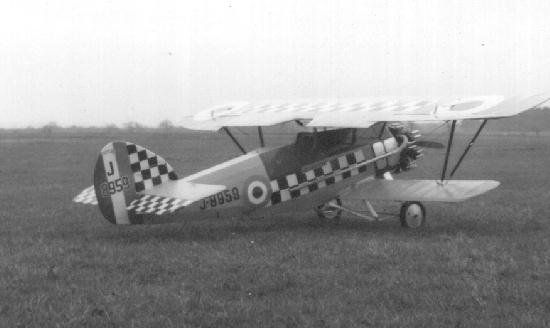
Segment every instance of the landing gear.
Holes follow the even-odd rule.
[[[330,220],[336,223],[340,222],[341,215],[342,213],[342,209],[332,206],[331,203],[333,203],[340,207],[341,207],[342,203],[340,199],[341,198],[336,198],[336,199],[330,202],[328,202],[315,208],[315,210],[319,218],[324,221],[326,220]]]
[[[383,212],[377,213],[369,202],[365,200],[365,204],[368,210],[369,211],[359,210],[355,210],[342,206],[342,202],[339,197],[334,200],[326,203],[314,209],[322,221],[331,220],[337,224],[340,220],[341,214],[344,211],[357,217],[365,219],[369,221],[381,221],[398,216],[394,213],[385,213]],[[414,229],[420,228],[425,225],[426,217],[426,213],[424,205],[417,201],[407,201],[402,203],[399,216],[402,227]]]
[[[422,227],[425,223],[426,212],[424,206],[420,202],[412,201],[407,201],[402,204],[400,212],[400,221],[402,226],[406,228],[413,228],[413,229]]]

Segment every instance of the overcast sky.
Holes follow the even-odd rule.
[[[550,90],[550,1],[503,0],[493,1],[448,0],[442,1],[321,1],[129,1],[75,0],[39,1],[17,0],[0,3],[0,127],[40,126],[52,120],[62,125],[102,125],[135,121],[148,125],[155,125],[165,118],[177,122],[185,116],[214,105],[240,100],[285,99],[380,96],[432,96],[495,94],[529,94]]]

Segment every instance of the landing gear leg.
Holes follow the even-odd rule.
[[[425,223],[426,217],[426,212],[424,206],[420,202],[414,201],[407,201],[402,204],[400,212],[400,221],[402,226],[406,228],[412,228],[414,229],[422,227]]]
[[[365,211],[357,211],[342,206],[342,202],[340,198],[337,198],[332,201],[326,203],[314,209],[319,217],[321,221],[331,220],[335,223],[339,223],[342,212],[345,211],[358,217],[366,219],[370,221],[381,221],[396,216],[396,214],[384,213],[386,216],[381,217],[374,209],[368,201],[364,201],[370,214],[371,215],[364,214]],[[426,213],[424,205],[417,201],[407,201],[402,203],[401,209],[399,214],[401,225],[405,228],[417,229],[425,225],[426,217]]]
[[[343,205],[340,198],[336,198],[334,201],[328,202],[315,208],[315,210],[319,218],[324,221],[327,220],[331,220],[335,223],[339,223],[341,218],[342,210],[339,208],[333,206],[329,203],[333,202],[337,205],[339,206]]]

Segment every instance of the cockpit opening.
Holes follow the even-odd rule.
[[[334,153],[353,146],[372,143],[377,140],[381,140],[392,136],[384,123],[380,122],[368,128],[360,129],[352,128],[334,129],[310,132],[302,132],[297,135],[296,144],[297,148],[304,152],[311,152]]]

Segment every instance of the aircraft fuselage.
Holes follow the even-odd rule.
[[[400,145],[394,136],[386,131],[367,131],[367,135],[361,136],[357,129],[340,129],[311,133],[299,134],[295,143],[278,147],[263,147],[184,178],[183,181],[205,184],[226,185],[226,189],[192,204],[174,213],[175,216],[204,217],[227,217],[247,215],[260,215],[274,210],[278,212],[301,211],[321,205],[335,198],[343,190],[365,178],[379,176],[388,171],[393,170],[399,165],[401,150],[407,145]]]

